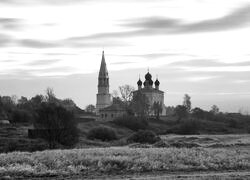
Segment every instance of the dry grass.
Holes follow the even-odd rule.
[[[44,151],[31,153],[21,152],[16,152],[5,154],[0,154],[0,176],[8,175],[13,176],[20,176],[24,177],[33,176],[49,176],[54,175],[58,176],[77,175],[90,175],[116,173],[120,174],[131,173],[138,173],[156,171],[172,172],[173,171],[207,171],[211,170],[215,171],[228,170],[244,170],[250,168],[250,151],[242,149],[240,150],[217,148],[218,149],[206,148],[148,148],[150,149],[137,148],[133,149],[125,147],[120,147],[118,148],[97,148],[83,149],[61,150]]]

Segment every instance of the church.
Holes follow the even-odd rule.
[[[97,114],[99,118],[97,119],[104,121],[108,121],[112,120],[117,117],[124,115],[127,113],[125,107],[120,103],[114,99],[113,101],[112,95],[109,92],[109,75],[105,59],[104,51],[103,50],[102,55],[101,64],[99,72],[98,81],[98,92],[96,96],[96,114]],[[154,83],[152,77],[152,76],[148,71],[145,76],[145,80],[142,84],[140,77],[137,83],[138,87],[138,90],[134,91],[133,94],[134,95],[140,91],[143,94],[147,97],[149,104],[151,108],[150,109],[149,115],[153,115],[154,114],[152,108],[152,107],[154,103],[158,103],[162,106],[162,110],[161,114],[162,116],[166,115],[166,109],[164,103],[164,92],[159,89],[160,82],[159,81],[157,77]]]

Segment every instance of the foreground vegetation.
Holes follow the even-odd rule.
[[[142,148],[115,147],[111,148],[95,148],[83,149],[61,150],[49,150],[38,152],[29,153],[27,152],[15,152],[4,154],[0,154],[0,176],[8,175],[14,177],[58,176],[81,175],[83,176],[109,174],[113,173],[118,174],[141,173],[145,172],[162,171],[168,172],[177,171],[207,171],[211,170],[215,171],[230,170],[245,170],[250,168],[250,152],[246,149],[226,149],[218,148],[216,149],[208,148],[147,148],[149,149]]]

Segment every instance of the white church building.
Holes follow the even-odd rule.
[[[125,108],[122,104],[117,101],[113,100],[112,96],[109,92],[109,76],[106,63],[105,60],[104,52],[103,50],[102,55],[101,65],[100,67],[98,79],[98,91],[96,101],[96,113],[99,117],[99,120],[109,121],[114,119],[115,118],[123,115],[127,113]],[[134,91],[133,94],[137,93],[139,91],[147,97],[149,102],[150,107],[152,107],[154,103],[160,103],[162,106],[162,110],[161,115],[166,115],[166,109],[164,103],[164,92],[159,89],[160,82],[159,81],[157,77],[154,83],[152,77],[152,76],[149,72],[145,75],[145,79],[144,83],[139,79],[137,83],[138,87],[138,90]],[[151,110],[149,114],[149,115],[153,115],[153,110]]]

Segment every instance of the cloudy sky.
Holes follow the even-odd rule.
[[[155,80],[157,74],[161,83],[160,87],[165,93],[165,105],[170,106],[181,104],[184,94],[188,93],[191,97],[193,107],[198,106],[208,110],[214,103],[223,111],[237,112],[241,110],[250,113],[250,0],[156,0],[152,1],[146,0],[135,1],[131,0],[31,0],[0,0],[0,95],[12,95],[32,97],[37,94],[44,94],[46,87],[52,87],[59,98],[71,98],[82,108],[91,103],[96,104],[97,76],[101,61],[101,53],[104,48],[110,79],[110,91],[117,89],[119,85],[129,84],[135,86],[140,74],[143,79],[148,67]]]

